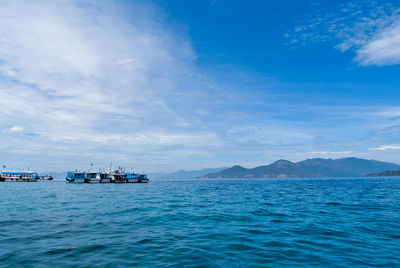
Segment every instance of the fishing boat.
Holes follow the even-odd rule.
[[[87,173],[83,172],[68,172],[67,175],[66,180],[67,182],[78,183],[86,183],[88,182],[87,177]]]
[[[138,174],[136,174],[132,172],[128,173],[127,172],[126,177],[128,182],[131,183],[138,183],[139,181]]]
[[[53,176],[49,175],[46,175],[42,176],[38,176],[38,180],[53,180]]]
[[[139,177],[139,182],[142,183],[148,183],[149,181],[149,180],[146,174],[140,174]]]
[[[115,170],[115,171],[109,173],[110,177],[112,183],[123,183],[128,182],[126,177],[126,173],[123,172],[119,170]]]
[[[0,173],[0,181],[24,182],[36,182],[38,178],[38,176],[37,172],[29,171],[3,171],[1,172]]]

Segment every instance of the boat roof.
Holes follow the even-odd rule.
[[[107,171],[70,171],[66,173],[71,174],[103,174],[120,175],[132,174],[137,175],[145,175],[147,174],[140,173],[130,172],[115,170]]]
[[[0,173],[3,174],[35,174],[38,172],[32,171],[1,171]]]

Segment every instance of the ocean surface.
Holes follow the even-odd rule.
[[[61,181],[29,183],[4,182],[0,184],[0,267],[121,267],[130,266],[153,267],[270,267],[289,266],[360,267],[371,266],[400,267],[400,178],[359,178],[355,179],[243,179],[221,180],[153,181],[147,184],[67,184]]]

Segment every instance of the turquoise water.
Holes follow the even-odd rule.
[[[240,180],[152,181],[148,184],[105,184],[101,185],[69,184],[61,182],[13,183],[0,183],[0,267],[26,266],[37,267],[113,267],[134,266],[153,267],[168,266],[225,267],[306,266],[319,265],[327,267],[360,266],[400,266],[400,179],[344,179]]]

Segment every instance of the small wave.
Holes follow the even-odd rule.
[[[370,185],[371,181],[353,180],[325,180],[311,181],[267,180],[241,180],[154,182],[142,187],[127,187],[108,185],[98,187],[81,185],[77,187],[65,187],[65,183],[44,183],[39,186],[44,189],[27,195],[33,184],[18,184],[24,191],[14,192],[0,187],[0,194],[5,202],[0,202],[0,262],[2,267],[36,266],[41,267],[56,266],[75,267],[90,266],[111,267],[138,266],[142,267],[189,266],[207,267],[318,266],[332,266],[336,264],[344,267],[372,265],[394,267],[400,267],[400,260],[395,253],[399,250],[400,234],[400,194],[396,189],[400,189],[400,180],[380,180],[379,189]]]
[[[94,245],[86,246],[78,248],[77,251],[80,253],[93,253],[97,251],[102,250],[107,248],[107,246],[103,244],[96,244]]]
[[[342,203],[336,202],[327,202],[326,205],[334,206],[338,206],[343,204]]]
[[[46,253],[50,255],[65,254],[65,253],[73,250],[75,249],[69,248],[58,248],[60,249],[56,249],[48,250]]]

